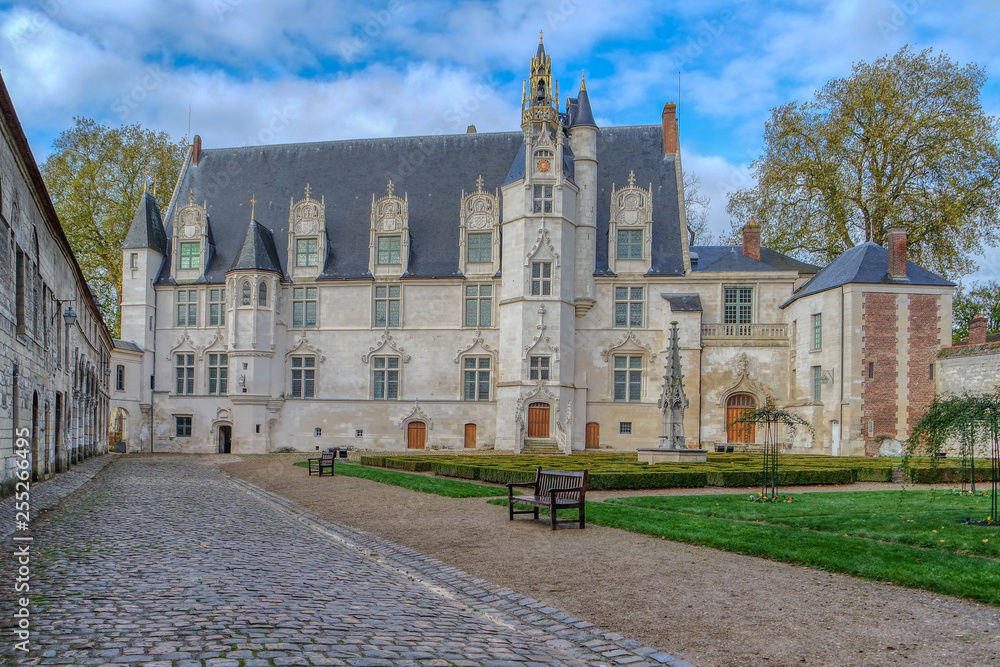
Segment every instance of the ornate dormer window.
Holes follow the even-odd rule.
[[[627,187],[616,190],[613,185],[612,190],[608,246],[609,269],[616,273],[646,273],[650,270],[652,226],[652,209],[651,186],[648,190],[635,186],[635,172],[630,172]]]
[[[306,183],[305,190],[305,197],[297,202],[290,200],[289,230],[288,239],[288,270],[293,278],[315,278],[322,270],[326,256],[325,197],[318,200],[311,198],[311,187]]]
[[[393,194],[394,186],[389,180],[386,195],[376,201],[373,194],[372,203],[370,238],[370,272],[377,278],[394,279],[407,272],[409,252],[408,201],[405,193],[403,199]]]
[[[500,264],[500,209],[498,192],[491,193],[483,190],[483,179],[481,174],[477,180],[477,190],[468,194],[462,193],[460,213],[460,267],[464,275],[485,278],[491,277],[498,272]]]
[[[532,144],[531,157],[531,172],[534,181],[554,181],[559,170],[557,169],[558,147],[548,128],[542,128]]]
[[[172,246],[174,277],[180,282],[195,281],[203,274],[208,260],[208,219],[204,203],[200,206],[195,204],[193,192],[189,192],[189,203],[178,211],[175,220]]]

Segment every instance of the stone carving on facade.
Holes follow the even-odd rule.
[[[410,359],[410,355],[405,353],[405,350],[397,344],[390,332],[386,330],[381,335],[375,345],[369,347],[367,353],[362,356],[362,362],[367,364],[370,358],[376,353],[380,351],[385,347],[388,347],[398,354],[399,354],[403,363],[407,363]]]
[[[460,265],[464,267],[468,263],[467,238],[469,233],[477,233],[492,232],[491,256],[488,273],[493,274],[499,267],[500,245],[499,227],[500,223],[500,203],[498,190],[493,193],[483,190],[483,178],[481,174],[476,181],[477,189],[467,195],[463,189],[460,206],[460,227],[459,231]],[[462,273],[468,273],[467,267]]]
[[[629,176],[627,186],[617,190],[612,184],[612,190],[608,245],[609,268],[614,272],[619,261],[617,247],[619,229],[632,229],[641,230],[643,242],[642,257],[648,270],[651,254],[652,226],[652,183],[647,190],[635,185],[635,175],[633,170]]]
[[[387,183],[387,194],[377,200],[372,194],[370,234],[370,255],[369,270],[373,276],[396,277],[407,272],[409,255],[408,196],[405,192],[403,199],[394,194],[394,186],[391,180]],[[399,236],[400,263],[378,264],[378,252],[379,238],[385,236]]]
[[[523,444],[525,432],[525,413],[526,407],[529,403],[537,401],[546,402],[556,410],[556,422],[558,426],[560,413],[558,400],[553,392],[543,385],[543,381],[539,379],[532,389],[526,393],[521,393],[514,413],[514,417],[517,445],[516,451],[520,451]]]
[[[623,334],[622,338],[607,348],[601,351],[602,360],[608,362],[613,352],[624,349],[635,349],[644,352],[649,355],[649,361],[655,361],[657,354],[653,352],[649,344],[642,343],[634,331],[630,329]]]
[[[547,326],[544,321],[546,310],[544,306],[540,305],[537,311],[539,315],[539,322],[536,326],[537,333],[533,337],[532,342],[523,348],[522,356],[522,360],[527,361],[530,352],[541,347],[541,344],[554,354],[555,361],[559,361],[559,346],[551,344],[550,337],[546,335]]]
[[[433,424],[431,419],[422,409],[419,405],[417,400],[414,403],[410,410],[399,420],[396,423],[397,428],[404,429],[409,422],[419,421],[425,423],[427,431],[432,430]]]
[[[165,356],[165,360],[171,360],[175,352],[184,348],[190,349],[192,351],[199,352],[199,360],[200,358],[200,350],[204,350],[204,346],[198,347],[194,342],[186,330],[176,341],[174,345],[169,350]]]
[[[529,267],[533,259],[552,259],[555,266],[559,267],[559,254],[555,249],[551,241],[549,233],[544,220],[543,219],[537,235],[536,241],[525,257],[524,267]],[[555,283],[555,277],[553,274],[553,280]]]
[[[296,235],[312,235],[316,234],[325,227],[325,196],[318,201],[311,198],[311,188],[308,183],[305,187],[305,198],[296,202],[290,198],[290,205],[289,228]]]
[[[308,338],[304,334],[301,337],[297,339],[294,345],[286,354],[286,359],[296,354],[302,354],[303,350],[307,351],[317,357],[318,363],[323,363],[325,360],[325,356],[321,350],[309,342]]]
[[[453,361],[457,364],[460,363],[461,358],[478,346],[483,350],[493,357],[495,364],[498,358],[498,352],[489,346],[482,337],[481,332],[478,328],[474,333],[473,340],[466,346],[458,351]]]
[[[205,223],[207,200],[200,206],[195,203],[194,198],[193,191],[190,191],[187,205],[180,209],[177,216],[179,220],[177,231],[178,236],[185,239],[192,239],[199,238],[203,233]]]
[[[775,397],[774,393],[758,381],[750,378],[750,359],[746,353],[740,353],[734,361],[734,367],[737,378],[736,382],[726,388],[719,394],[718,405],[723,405],[726,398],[736,393],[749,393],[761,400]]]

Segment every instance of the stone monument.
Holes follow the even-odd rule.
[[[687,449],[684,431],[684,411],[690,405],[683,388],[683,377],[680,359],[678,322],[671,322],[670,345],[665,372],[663,389],[658,404],[661,414],[661,430],[660,443],[658,448],[638,449],[638,458],[640,462],[654,463],[674,461],[701,462],[707,461],[707,449]]]

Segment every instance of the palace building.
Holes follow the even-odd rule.
[[[167,211],[144,194],[123,247],[122,339],[114,351],[112,399],[131,451],[261,453],[289,447],[299,450],[346,446],[365,449],[468,448],[543,452],[606,448],[629,450],[660,445],[669,409],[679,416],[689,446],[753,445],[762,434],[729,425],[740,412],[770,399],[803,415],[812,425],[784,444],[789,451],[847,455],[872,453],[882,438],[901,438],[935,393],[935,354],[950,342],[952,284],[906,260],[906,231],[894,230],[888,249],[869,243],[852,249],[825,268],[813,266],[760,246],[760,230],[749,221],[738,246],[692,246],[685,219],[681,156],[675,106],[667,102],[656,125],[598,128],[584,82],[575,96],[561,99],[548,56],[540,42],[524,88],[519,131],[339,141],[209,149],[195,136]],[[682,406],[666,394],[677,391],[669,341],[675,322],[683,383]]]

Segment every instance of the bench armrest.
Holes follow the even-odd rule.
[[[531,481],[533,482],[517,483],[506,483],[507,488],[516,487],[521,487],[536,486],[537,482]]]

